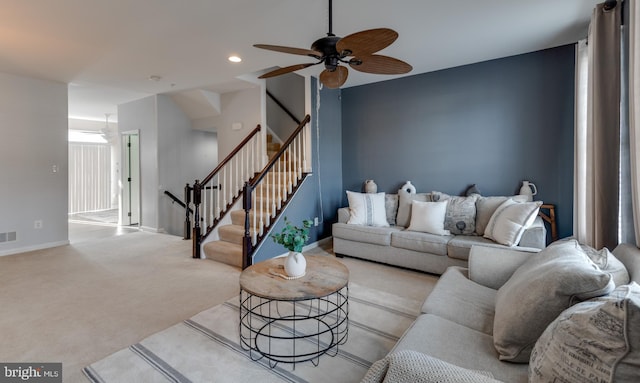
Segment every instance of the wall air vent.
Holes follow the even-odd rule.
[[[12,232],[10,232],[0,233],[0,243],[14,241],[16,241],[16,232],[14,231]]]

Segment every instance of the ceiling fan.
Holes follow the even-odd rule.
[[[391,44],[397,39],[398,33],[388,28],[380,28],[361,31],[342,38],[335,36],[332,32],[332,0],[329,0],[329,30],[326,36],[315,41],[309,49],[263,44],[255,44],[254,47],[285,53],[309,56],[318,60],[318,62],[298,64],[277,69],[261,75],[261,79],[273,77],[292,72],[323,63],[325,68],[319,76],[320,82],[329,88],[338,88],[346,82],[348,75],[348,69],[339,63],[348,64],[351,68],[361,72],[377,74],[403,74],[412,71],[412,66],[407,63],[396,58],[375,54]]]

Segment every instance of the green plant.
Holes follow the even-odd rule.
[[[309,239],[309,229],[312,225],[312,220],[302,220],[302,227],[294,226],[285,216],[284,221],[285,225],[279,234],[270,235],[274,242],[284,246],[288,251],[301,252],[303,247]]]

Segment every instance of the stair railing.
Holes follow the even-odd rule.
[[[192,250],[193,258],[201,258],[201,243],[206,238],[239,198],[245,184],[250,180],[262,169],[264,149],[262,142],[258,133],[262,130],[259,124],[211,173],[201,181],[196,179],[192,187],[187,184],[185,188],[185,200],[194,204],[193,248]],[[189,214],[186,212],[185,227],[189,224]]]
[[[310,128],[308,124],[311,116],[307,115],[288,139],[282,146],[280,150],[269,162],[261,173],[254,178],[245,182],[243,194],[243,207],[245,211],[245,228],[243,240],[243,269],[251,265],[254,252],[257,247],[264,239],[268,233],[271,225],[277,218],[308,174],[307,161],[308,150],[307,143],[310,133]]]

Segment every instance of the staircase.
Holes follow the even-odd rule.
[[[205,234],[195,243],[200,243],[212,232],[217,232],[217,239],[205,243],[202,248],[206,258],[239,267],[246,267],[251,264],[251,257],[256,248],[267,235],[272,224],[278,217],[306,175],[306,154],[305,141],[309,130],[305,129],[310,119],[308,115],[288,140],[283,144],[275,142],[270,134],[266,137],[266,150],[269,160],[264,168],[243,177],[243,181],[234,180],[235,174],[242,174],[252,161],[245,147],[235,149],[246,160],[236,161],[235,169],[225,171],[221,168],[216,175],[207,177],[209,183],[216,179],[211,190],[218,186],[221,192],[214,196],[213,190],[208,193],[203,181],[198,187],[203,194],[203,215]],[[199,246],[194,243],[194,257],[199,258],[196,254]],[[225,183],[234,185],[228,193]],[[199,227],[194,229],[194,240],[198,235]],[[249,140],[245,145],[256,146]],[[221,198],[220,194],[229,195]],[[238,203],[243,198],[242,204]]]

